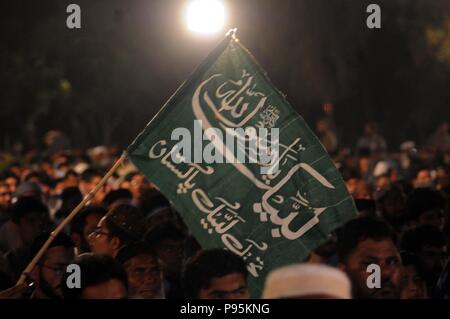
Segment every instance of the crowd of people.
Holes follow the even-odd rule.
[[[26,276],[25,284],[14,286],[22,272],[50,236],[50,232],[66,217],[99,182],[120,154],[115,148],[100,146],[87,151],[51,149],[46,152],[0,152],[0,292],[0,298],[34,298],[38,299],[85,298],[131,298],[154,299],[206,298],[227,299],[250,298],[247,283],[248,274],[244,260],[229,251],[221,249],[202,249],[176,210],[166,198],[129,163],[122,165],[64,230],[56,236],[40,260]],[[339,146],[329,126],[324,122],[318,126],[317,134],[333,158],[356,205],[358,216],[331,234],[328,241],[313,251],[305,262],[274,270],[267,278],[262,298],[394,298],[409,299],[450,298],[449,258],[450,228],[449,202],[450,194],[450,137],[447,126],[441,126],[438,136],[425,147],[420,147],[409,141],[402,144],[397,152],[388,152],[386,143],[373,124],[368,125],[352,151]],[[65,270],[68,264],[77,264],[82,272],[80,288],[67,286],[70,273]],[[368,285],[369,265],[379,266],[380,276],[379,285]]]

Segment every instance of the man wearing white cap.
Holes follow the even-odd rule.
[[[346,274],[339,269],[321,264],[316,264],[306,263],[292,265],[279,268],[271,272],[267,277],[263,294],[263,299],[279,299],[283,298],[292,299],[351,299],[351,284]]]

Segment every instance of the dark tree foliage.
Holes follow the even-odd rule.
[[[0,86],[0,148],[8,148],[19,142],[26,147],[42,147],[42,137],[48,130],[57,129],[64,131],[75,146],[84,147],[100,144],[114,144],[125,148],[221,37],[202,38],[190,34],[184,27],[182,14],[186,0],[82,0],[76,1],[56,0],[34,1],[1,1]],[[391,149],[397,149],[400,142],[408,138],[423,143],[440,122],[450,118],[450,0],[380,0],[376,1],[344,0],[228,0],[229,27],[236,26],[240,38],[266,70],[274,83],[312,127],[323,111],[321,105],[326,102],[334,103],[335,122],[342,141],[353,147],[365,121],[373,120],[379,123]],[[66,5],[76,2],[82,9],[82,30],[66,29]],[[378,3],[382,10],[382,27],[379,31],[366,28],[366,8],[369,3]]]

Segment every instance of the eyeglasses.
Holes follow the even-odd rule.
[[[66,266],[53,266],[42,264],[39,265],[42,267],[47,268],[51,270],[58,276],[59,276],[63,275],[66,269]]]
[[[107,236],[111,233],[107,232],[103,232],[100,228],[96,229],[88,236],[91,236],[92,234],[92,236],[97,238],[103,235]]]

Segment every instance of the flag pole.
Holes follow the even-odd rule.
[[[80,211],[95,195],[99,190],[107,181],[114,173],[124,161],[127,158],[124,152],[119,159],[115,163],[102,179],[83,199],[72,211],[59,225],[50,235],[50,236],[35,256],[22,273],[19,279],[16,284],[16,286],[21,285],[25,282],[26,275],[31,272],[37,263],[41,258],[48,248],[52,242],[65,226],[72,221],[72,220]]]

